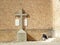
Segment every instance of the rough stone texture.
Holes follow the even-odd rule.
[[[0,29],[7,29],[8,28],[8,29],[14,29],[18,27],[15,27],[15,13],[19,11],[20,8],[22,8],[20,7],[20,4],[22,4],[23,9],[26,11],[26,13],[28,13],[30,17],[28,18],[28,27],[27,27],[28,29],[32,29],[33,27],[34,29],[43,29],[44,28],[44,29],[52,28],[52,7],[51,4],[52,4],[51,0],[46,0],[44,1],[44,0],[37,0],[37,1],[36,0],[23,0],[22,3],[20,3],[20,1],[19,0],[9,0],[7,1],[7,0],[0,0],[1,3],[0,3]],[[3,18],[2,18],[3,17]],[[2,20],[3,19],[3,20]]]
[[[52,27],[52,18],[53,20],[52,16],[53,18],[52,13],[52,1],[50,0],[36,0],[38,1],[34,0],[24,0],[22,1],[22,5],[23,9],[27,12],[25,13],[28,13],[30,17],[28,19],[28,27],[26,28],[31,29],[44,29],[42,28],[47,29],[51,29]]]
[[[16,35],[17,32],[13,30],[12,31],[10,30],[0,30],[0,42],[2,42],[7,41],[5,42],[9,41],[8,42],[12,41],[16,41],[17,37],[16,38],[17,33]]]
[[[1,32],[2,34],[0,34],[0,35],[2,35],[2,36],[0,36],[1,38],[0,38],[0,41],[3,41],[4,40],[4,41],[10,41],[13,40],[13,38],[15,38],[16,34],[15,32],[12,33],[13,30],[12,29],[15,29],[16,30],[16,29],[19,29],[19,26],[17,27],[15,26],[15,13],[18,12],[20,9],[22,7],[29,16],[29,18],[28,18],[28,26],[26,27],[26,29],[51,29],[52,28],[52,18],[53,16],[52,16],[52,1],[51,0],[0,0],[0,30],[4,29],[4,30],[7,30],[8,29],[9,32],[9,28],[11,32],[8,33],[3,33]],[[35,35],[35,32],[34,32],[34,36],[30,33],[33,31],[29,32],[29,34],[31,34],[31,36],[33,36],[35,38],[35,40],[39,40],[40,37],[36,35],[39,35],[37,31]],[[5,37],[4,39],[3,37]],[[8,35],[8,34],[10,34]],[[28,33],[28,32],[27,32]],[[6,35],[5,35],[6,34]],[[14,36],[15,35],[15,36]],[[8,38],[9,37],[9,38]],[[35,37],[36,37],[36,38]],[[2,38],[3,38],[3,39]]]

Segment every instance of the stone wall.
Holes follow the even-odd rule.
[[[25,28],[29,30],[29,29],[45,29],[46,30],[46,29],[52,29],[54,27],[52,25],[53,24],[52,18],[53,19],[53,16],[52,16],[52,1],[51,0],[0,0],[0,30],[4,29],[3,30],[7,30],[8,29],[8,32],[10,30],[10,32],[9,33],[10,35],[7,35],[8,33],[6,33],[6,36],[5,33],[2,33],[3,36],[2,37],[0,36],[1,37],[0,39],[0,41],[3,40],[3,41],[8,41],[8,40],[10,41],[13,40],[14,37],[16,36],[16,33],[14,32],[14,34],[12,33],[12,30],[14,30],[15,29],[16,30],[17,29],[18,30],[19,29],[19,26],[15,26],[15,13],[18,12],[21,9],[21,6],[24,10],[29,15],[29,18],[28,18],[28,26]],[[35,35],[35,33],[34,34],[35,36],[34,37],[36,37],[37,36],[38,38],[35,38],[35,40],[39,40],[40,37],[36,35],[39,35],[38,32],[36,32],[37,34]],[[3,37],[5,36],[6,38],[5,38],[6,40],[4,40],[4,38]],[[1,39],[1,38],[3,38],[3,39]],[[9,40],[11,38],[11,40]],[[30,36],[30,33],[29,33]],[[32,36],[32,34],[31,35]],[[27,33],[28,33],[28,32]],[[33,32],[32,32],[33,33]],[[12,36],[13,35],[13,36]],[[9,38],[8,37],[9,37]]]
[[[59,33],[60,35],[60,0],[53,0],[53,26],[55,33],[55,37],[60,37]]]
[[[52,16],[53,18],[52,13],[52,4],[51,0],[36,0],[38,1],[34,0],[23,0],[22,2],[22,6],[23,8],[26,12],[27,13],[29,14],[30,18],[28,18],[28,25],[27,29],[44,29],[42,28],[47,29],[50,28],[48,29],[52,28],[52,18],[53,20]]]

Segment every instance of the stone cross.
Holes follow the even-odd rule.
[[[21,9],[20,11],[19,9],[19,13],[15,15],[20,16],[20,20],[21,26],[20,24],[21,28],[19,29],[23,29],[23,16],[27,16],[27,14],[23,14],[23,10]]]
[[[20,12],[17,14],[16,15],[20,17],[20,22],[21,24],[20,25],[21,27],[17,34],[17,41],[21,41],[19,42],[26,41],[27,40],[27,36],[25,31],[23,29],[23,16],[27,16],[27,14],[24,14],[22,9],[18,11]]]

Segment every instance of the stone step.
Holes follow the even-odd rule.
[[[36,41],[33,42],[33,41],[29,42],[16,42],[4,43],[0,43],[0,45],[60,45],[60,42],[48,42]]]

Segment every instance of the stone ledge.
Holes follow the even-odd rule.
[[[60,42],[48,42],[36,41],[32,41],[30,42],[17,42],[5,43],[0,43],[0,45],[60,45]]]

